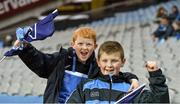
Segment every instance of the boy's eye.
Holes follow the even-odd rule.
[[[79,46],[83,46],[81,45],[85,44],[87,47],[89,47],[93,45],[90,43],[86,43],[88,44],[83,43],[78,43]]]
[[[82,46],[84,44],[82,43],[78,43],[78,45]]]
[[[112,63],[114,63],[118,62],[118,60],[112,60]]]
[[[117,62],[119,60],[112,60],[112,62]]]
[[[102,60],[102,62],[106,63],[108,61],[106,60]]]
[[[87,46],[92,46],[92,44],[91,43],[87,43]]]

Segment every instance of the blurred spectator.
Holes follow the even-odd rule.
[[[180,21],[180,13],[179,13],[175,20],[176,21]]]
[[[13,38],[12,35],[7,35],[5,38],[4,43],[4,47],[8,47],[12,46],[13,42]]]
[[[163,15],[160,19],[160,23],[157,29],[152,35],[153,41],[159,40],[157,41],[161,42],[164,41],[168,39],[168,37],[173,36],[174,30],[174,29],[170,23],[169,17],[167,15]]]
[[[0,39],[0,48],[3,48],[4,44],[3,40]]]
[[[172,22],[178,18],[179,12],[178,8],[175,4],[171,9],[171,13],[169,15],[170,21]]]
[[[159,8],[157,12],[155,17],[155,21],[156,23],[160,23],[160,18],[163,16],[168,14],[167,10],[162,6],[160,7]]]
[[[178,41],[180,38],[180,14],[177,6],[175,5],[174,5],[171,10],[171,12],[169,16],[170,20],[171,23],[175,31],[174,33],[174,37],[175,35]]]
[[[172,25],[175,31],[175,35],[178,41],[179,39],[180,41],[180,21],[175,21]]]

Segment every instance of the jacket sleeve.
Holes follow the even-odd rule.
[[[144,90],[137,98],[135,102],[138,103],[169,103],[169,97],[168,86],[165,84],[166,80],[165,76],[163,75],[161,70],[160,69],[154,72],[149,72],[150,78],[149,77],[150,85],[149,83],[150,89],[151,90]]]
[[[170,24],[167,28],[166,32],[165,30],[164,38],[166,39],[171,36],[173,35],[173,31],[174,31],[172,26]]]
[[[85,94],[83,90],[83,82],[81,82],[77,87],[77,89],[71,94],[69,98],[68,98],[66,103],[85,103],[85,97],[84,99],[85,95]]]
[[[59,53],[61,53],[62,49],[60,51],[53,54],[45,54],[39,51],[31,45],[32,44],[27,43],[24,49],[18,54],[20,58],[25,64],[28,68],[34,72],[40,77],[44,78],[48,78],[48,77],[51,73],[55,67],[58,61],[59,58],[60,60],[60,56]]]
[[[160,36],[158,35],[161,34],[159,30],[160,26],[158,26],[158,28],[154,31],[152,35],[156,36]]]
[[[134,74],[128,72],[124,72],[123,74],[124,78],[125,81],[129,83],[131,83],[132,79],[137,79],[138,81],[138,77]]]

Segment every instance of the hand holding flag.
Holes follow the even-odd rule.
[[[22,28],[17,28],[16,31],[16,35],[17,39],[14,44],[14,46],[10,49],[12,50],[7,51],[2,58],[1,57],[0,63],[7,57],[13,56],[18,54],[19,51],[23,50],[23,43],[25,34],[29,34],[27,33],[31,32],[30,29],[30,27],[25,27],[24,29]]]
[[[23,44],[21,44],[25,41],[26,42],[30,42],[38,40],[43,40],[47,38],[48,37],[52,36],[55,30],[54,23],[54,21],[53,21],[55,17],[59,14],[57,9],[54,11],[53,12],[43,19],[34,24],[35,25],[25,27],[23,28],[17,28],[16,33],[17,41],[16,39],[15,45],[10,49],[12,50],[7,51],[2,58],[1,57],[0,63],[7,57],[13,56],[18,54],[19,51],[23,49]]]
[[[136,97],[141,93],[144,88],[145,88],[146,84],[145,83],[143,84],[129,93],[117,101],[116,100],[115,104],[119,104],[123,103],[127,104],[128,103],[132,103],[132,102],[135,98]]]

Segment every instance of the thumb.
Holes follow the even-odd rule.
[[[21,43],[19,40],[17,40],[15,41],[13,46],[15,47],[19,47]]]
[[[129,92],[133,90],[134,89],[135,89],[139,87],[139,83],[137,79],[130,79],[132,80],[131,85],[128,91]]]
[[[129,87],[128,92],[131,92],[133,89],[133,84],[131,84],[130,89]]]

